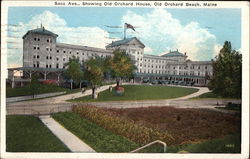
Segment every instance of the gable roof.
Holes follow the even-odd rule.
[[[187,56],[185,55],[182,53],[181,53],[177,50],[178,51],[174,51],[161,55],[164,57],[168,57],[181,56]]]
[[[30,30],[22,37],[23,39],[30,33],[34,33],[39,34],[52,36],[57,37],[58,35],[52,32],[47,30],[43,27],[39,28],[36,29]]]
[[[122,45],[126,44],[132,41],[133,40],[135,40],[139,42],[143,47],[144,49],[145,46],[142,42],[135,37],[131,37],[133,38],[127,38],[122,40],[114,41],[105,47],[108,48],[109,48]]]

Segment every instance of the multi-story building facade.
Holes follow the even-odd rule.
[[[101,57],[112,56],[115,49],[119,49],[125,51],[134,61],[137,68],[135,72],[135,76],[138,80],[142,81],[144,79],[158,80],[159,79],[164,80],[179,81],[192,82],[196,85],[206,85],[207,81],[206,77],[212,75],[212,70],[213,70],[211,61],[192,61],[188,59],[186,53],[181,53],[177,50],[175,51],[171,51],[160,56],[144,54],[144,50],[145,46],[140,40],[135,37],[112,42],[112,43],[106,46],[106,49],[97,48],[85,46],[67,44],[63,43],[57,43],[57,39],[58,35],[42,27],[32,30],[28,31],[23,37],[23,68],[41,68],[51,70],[64,69],[66,64],[72,56],[78,57],[81,62],[83,62],[96,55]]]

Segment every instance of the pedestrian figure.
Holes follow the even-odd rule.
[[[82,94],[86,91],[84,87],[83,87],[81,91],[82,93]]]
[[[112,86],[109,86],[109,91],[112,92]]]

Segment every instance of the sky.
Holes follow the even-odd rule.
[[[8,67],[18,67],[22,66],[22,36],[29,30],[38,28],[42,25],[47,29],[59,35],[57,39],[58,42],[102,48],[111,42],[123,38],[123,26],[125,22],[135,26],[135,32],[131,29],[127,29],[127,38],[132,37],[136,37],[146,46],[144,50],[145,54],[160,55],[169,52],[169,50],[179,50],[179,52],[186,53],[189,59],[196,61],[197,60],[204,61],[213,59],[219,52],[226,40],[231,42],[233,49],[241,51],[241,9],[204,9],[194,9],[154,8],[109,8],[101,7],[95,8],[88,7],[84,8],[66,7],[10,7],[8,10],[8,42],[7,61]],[[119,26],[122,28],[111,28],[106,26]]]

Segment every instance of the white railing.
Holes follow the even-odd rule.
[[[130,152],[133,153],[134,153],[145,148],[150,146],[156,143],[159,143],[163,145],[164,149],[164,154],[166,152],[167,144],[164,142],[159,140],[155,140],[157,141],[154,141],[148,144],[136,149]]]

